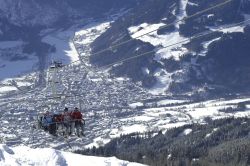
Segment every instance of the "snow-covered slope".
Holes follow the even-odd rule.
[[[114,157],[106,158],[102,157],[82,156],[84,155],[75,154],[68,152],[64,152],[52,149],[47,148],[41,149],[43,148],[32,149],[28,147],[24,146],[13,147],[13,148],[7,146],[2,144],[0,144],[0,165],[3,166],[22,166],[26,165],[45,166],[80,166],[84,165],[89,166],[108,166],[106,165],[113,166],[142,166],[144,165],[120,160]]]
[[[227,70],[229,76],[231,72],[226,69],[223,71],[223,64],[227,64],[237,62],[237,51],[244,55],[249,51],[242,48],[242,44],[234,53],[229,47],[224,47],[222,52],[215,44],[219,42],[223,45],[232,43],[227,43],[234,34],[236,44],[240,35],[240,40],[244,40],[244,36],[247,38],[245,43],[249,43],[245,28],[249,23],[249,17],[247,14],[249,9],[249,1],[234,1],[218,6],[218,9],[210,10],[206,12],[201,12],[209,6],[215,6],[221,3],[215,0],[206,1],[188,0],[171,0],[169,1],[159,0],[152,3],[148,2],[134,10],[123,18],[111,25],[110,30],[101,35],[92,45],[95,52],[130,39],[130,42],[116,48],[112,51],[108,51],[100,55],[93,55],[92,62],[101,66],[114,62],[120,59],[125,59],[133,57],[137,57],[113,67],[113,73],[120,76],[123,75],[143,82],[146,87],[151,87],[150,92],[154,94],[162,95],[172,93],[183,93],[186,91],[195,91],[197,86],[202,86],[206,83],[211,85],[218,84],[217,88],[232,89],[236,86],[238,87],[234,89],[240,89],[240,87],[247,87],[239,85],[247,81],[237,79],[233,75],[228,82],[233,82],[235,85],[227,85],[223,84],[223,76]],[[248,73],[248,68],[249,64],[243,67],[241,62],[240,64],[235,64],[234,72],[239,68],[246,70],[239,73]],[[213,56],[216,51],[216,56],[222,56],[223,58],[220,62],[217,62],[218,57]],[[225,52],[230,52],[230,58],[223,57]],[[246,78],[248,83],[249,80],[247,75],[241,74]],[[234,24],[244,21],[248,21],[240,24]],[[228,62],[231,58],[236,60]],[[244,56],[244,60],[249,58]],[[199,15],[194,17],[191,15]],[[223,14],[230,13],[230,15]],[[150,53],[144,54],[146,52]]]

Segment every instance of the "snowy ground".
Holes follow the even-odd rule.
[[[0,165],[3,166],[22,166],[26,165],[47,166],[80,166],[84,165],[89,166],[142,166],[144,165],[120,160],[114,157],[106,158],[102,157],[82,156],[84,155],[75,154],[68,152],[64,152],[48,148],[43,148],[45,149],[40,148],[32,149],[28,147],[24,146],[20,146],[14,147],[12,148],[2,144],[0,144]]]

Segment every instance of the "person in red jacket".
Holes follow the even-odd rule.
[[[81,135],[84,135],[84,123],[83,116],[79,109],[76,107],[75,108],[72,114],[73,121],[75,122],[75,127],[77,136],[80,137],[80,129],[81,131]]]

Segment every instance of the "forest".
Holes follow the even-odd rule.
[[[106,157],[115,156],[121,159],[137,162],[153,166],[220,166],[224,165],[231,166],[246,166],[250,164],[250,119],[246,118],[230,118],[214,120],[210,118],[206,118],[206,124],[193,124],[171,129],[165,132],[161,131],[155,132],[148,132],[143,134],[139,133],[135,133],[127,135],[122,135],[118,138],[114,139],[103,147],[93,148],[75,151],[77,153],[87,155],[104,156]]]

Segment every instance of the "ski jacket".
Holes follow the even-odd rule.
[[[72,118],[75,120],[81,120],[82,118],[83,117],[81,112],[79,111],[74,111],[72,114]]]
[[[59,123],[63,121],[63,115],[59,114],[58,114],[54,116],[55,122]]]
[[[70,122],[72,120],[71,113],[72,112],[65,112],[63,115],[63,121],[66,122]]]
[[[48,125],[52,124],[52,116],[48,115],[45,115],[42,120],[43,125],[46,126],[50,126]]]

